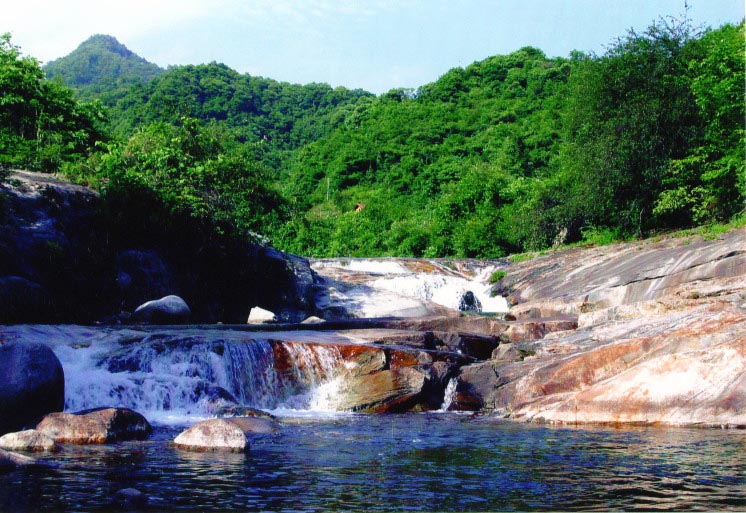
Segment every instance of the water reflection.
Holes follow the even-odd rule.
[[[111,508],[111,496],[119,489],[134,487],[148,495],[152,509],[249,510],[422,510],[664,510],[743,509],[746,486],[746,432],[680,429],[565,429],[513,424],[449,414],[431,415],[347,416],[288,423],[278,434],[256,436],[248,454],[222,453],[193,453],[177,450],[170,442],[179,430],[159,426],[153,438],[146,443],[131,442],[102,447],[65,447],[63,454],[41,458],[57,464],[58,468],[33,468],[0,474],[0,511],[97,510]]]

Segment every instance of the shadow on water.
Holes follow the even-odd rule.
[[[111,510],[111,496],[122,488],[136,488],[149,497],[149,510],[359,510],[398,511],[559,510],[716,510],[746,508],[746,433],[741,431],[641,428],[619,430],[600,428],[557,428],[501,422],[486,418],[451,414],[374,415],[349,415],[326,418],[287,419],[280,433],[254,437],[249,454],[183,452],[169,443],[180,429],[159,425],[150,441],[83,447],[66,446],[61,454],[40,457],[41,462],[55,463],[56,468],[34,467],[0,474],[0,511],[76,510]]]

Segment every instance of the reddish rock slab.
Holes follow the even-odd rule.
[[[84,444],[101,444],[127,440],[143,440],[152,432],[152,428],[146,419],[140,414],[128,408],[102,408],[72,413],[52,413],[44,417],[35,429],[59,443]]]

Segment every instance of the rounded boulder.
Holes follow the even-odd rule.
[[[53,413],[48,415],[37,425],[36,429],[59,443],[86,444],[100,444],[128,440],[143,440],[152,432],[152,428],[146,419],[140,414],[128,408],[100,408],[73,413]]]
[[[61,363],[52,350],[44,344],[12,342],[0,346],[0,420],[0,434],[15,432],[35,424],[47,414],[64,410],[64,373]]]
[[[177,436],[174,440],[174,444],[179,448],[187,450],[202,452],[218,451],[237,452],[245,452],[249,450],[249,443],[245,431],[237,424],[227,419],[219,418],[199,422]]]
[[[132,321],[137,322],[160,324],[178,324],[188,322],[191,317],[192,313],[188,305],[181,297],[174,295],[170,295],[160,299],[146,302],[138,307],[132,315]]]

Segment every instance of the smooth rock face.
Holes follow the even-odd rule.
[[[255,324],[270,323],[277,322],[277,316],[272,312],[259,307],[255,307],[251,309],[247,322],[247,324]]]
[[[181,449],[203,452],[210,451],[244,452],[249,450],[249,442],[243,429],[228,419],[210,419],[198,423],[183,432],[174,439],[174,444]]]
[[[53,413],[47,416],[37,425],[36,429],[59,443],[86,444],[100,444],[126,440],[143,440],[152,432],[152,428],[146,419],[138,413],[130,409],[124,408],[103,408],[73,413]]]
[[[46,452],[54,452],[59,451],[59,447],[54,440],[42,433],[36,430],[26,430],[20,432],[12,433],[8,433],[0,437],[0,448],[11,451]]]
[[[358,411],[372,413],[401,412],[409,410],[413,405],[417,404],[425,386],[426,377],[422,372],[410,367],[394,370],[384,370],[365,375],[350,378],[344,384],[338,408],[342,410]]]
[[[44,344],[34,343],[11,342],[0,346],[0,420],[0,434],[17,431],[27,426],[32,426],[48,413],[60,411],[64,408],[64,375],[62,367],[54,352]]]
[[[132,315],[132,321],[139,322],[161,324],[177,324],[187,322],[191,316],[191,310],[185,301],[177,295],[170,295],[160,299],[146,302],[138,307]]]
[[[545,333],[537,332],[533,341],[523,333],[515,345],[526,358],[521,361],[506,361],[497,350],[492,360],[465,367],[459,373],[453,409],[490,410],[513,419],[558,423],[650,424],[746,427],[746,230],[736,230],[715,241],[685,241],[678,239],[655,244],[639,243],[587,250],[561,252],[507,269],[516,296],[528,297],[532,300],[516,307],[516,318],[530,318],[532,326],[540,326],[544,316],[564,311],[580,313],[577,330],[568,329]],[[527,320],[510,323],[514,327]]]

